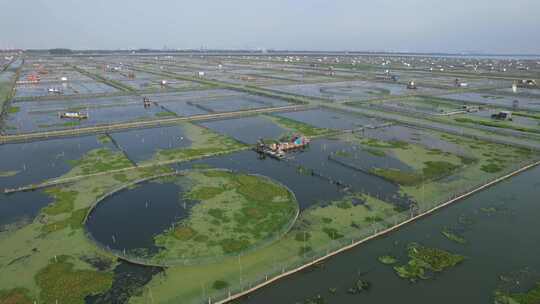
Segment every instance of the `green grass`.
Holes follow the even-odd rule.
[[[85,304],[85,296],[101,293],[107,290],[112,286],[113,276],[111,273],[105,273],[89,270],[78,270],[74,269],[74,264],[70,262],[70,257],[66,256],[59,256],[50,261],[49,265],[39,271],[35,276],[35,280],[41,291],[39,297],[41,302],[46,303],[57,303]]]

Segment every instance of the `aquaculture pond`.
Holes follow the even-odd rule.
[[[156,105],[146,108],[143,106],[142,102],[118,104],[98,105],[78,103],[64,104],[63,106],[50,104],[44,100],[42,107],[38,108],[41,102],[31,101],[33,102],[20,102],[13,104],[18,108],[17,112],[7,117],[4,128],[4,132],[10,134],[24,133],[40,131],[67,129],[81,127],[141,120],[157,119],[163,116],[169,116],[171,113]],[[60,114],[66,111],[81,111],[88,114],[88,119],[69,119],[61,118]]]
[[[40,189],[39,191],[21,192],[10,194],[6,194],[0,193],[0,233],[4,231],[11,230],[21,227],[33,221],[41,209],[54,200]]]
[[[229,112],[243,110],[272,107],[287,106],[288,102],[277,99],[258,96],[244,95],[238,95],[240,96],[222,97],[218,97],[210,99],[193,101],[191,103],[202,109],[206,110],[209,112]]]
[[[441,96],[441,97],[453,100],[456,100],[456,102],[462,101],[483,104],[496,106],[510,108],[514,107],[514,101],[518,101],[517,106],[522,109],[537,111],[540,111],[540,98],[535,98],[519,96],[501,95],[494,94],[490,93],[460,93],[456,94],[452,94]]]
[[[405,142],[415,144],[419,144],[428,148],[458,155],[466,156],[467,152],[465,148],[458,143],[445,139],[442,133],[433,132],[423,129],[399,125],[393,125],[384,128],[366,129],[360,134],[364,137],[391,142]]]
[[[388,109],[403,112],[407,112],[420,113],[434,115],[441,115],[462,110],[461,106],[457,104],[450,101],[441,100],[434,98],[411,97],[411,98],[385,101],[380,103],[376,102],[373,103],[372,106],[377,106]]]
[[[277,139],[288,131],[281,127],[269,119],[265,116],[252,116],[250,117],[246,117],[221,120],[212,120],[199,123],[200,125],[220,133],[234,138],[244,143],[251,144],[255,144],[260,139]]]
[[[74,166],[70,161],[78,160],[89,151],[102,148],[106,148],[112,151],[117,151],[115,147],[112,143],[105,143],[100,141],[97,136],[84,136],[80,137],[56,139],[23,143],[16,143],[0,145],[0,189],[22,186],[40,182],[51,178],[58,177],[68,172]]]
[[[383,83],[363,81],[352,81],[348,82],[321,83],[311,84],[288,85],[278,86],[272,86],[268,88],[289,93],[332,100],[359,100],[372,99],[386,95],[403,95],[411,92],[403,84],[391,83]],[[420,88],[419,91],[424,92],[436,92],[441,90],[430,88]]]
[[[323,108],[317,108],[319,109],[314,109],[302,111],[288,112],[273,115],[284,117],[298,121],[320,128],[324,128],[340,130],[351,130],[369,126],[371,127],[376,126],[383,125],[385,122],[379,119],[377,119],[360,115],[350,114],[343,112],[335,111]]]
[[[175,183],[152,181],[139,184],[135,187],[122,190],[107,198],[94,208],[87,221],[87,228],[93,238],[101,244],[120,252],[125,250],[129,252],[143,250],[144,254],[155,254],[158,250],[154,243],[154,236],[164,231],[174,223],[186,217],[189,211],[188,205],[184,205],[180,186]]]
[[[323,263],[264,288],[237,302],[240,303],[429,303],[494,303],[494,294],[496,290],[512,294],[525,292],[534,287],[540,278],[539,242],[540,232],[536,227],[540,207],[535,189],[540,185],[540,168],[535,168],[425,218],[401,228],[385,237],[368,242]],[[415,282],[399,277],[394,267],[404,265],[410,260],[408,247],[414,242],[425,247],[443,251],[465,257],[458,265],[439,271],[426,271],[426,279],[419,279]],[[368,283],[369,289],[359,292],[354,290],[360,281]]]
[[[129,159],[135,162],[140,162],[151,159],[159,150],[182,148],[189,147],[192,142],[187,135],[185,130],[182,125],[176,125],[176,126],[142,129],[137,129],[128,131],[112,133],[109,134],[113,141],[121,150],[125,152]]]
[[[295,197],[288,189],[261,175],[250,175],[229,171],[208,169],[183,171],[179,175],[164,177],[138,184],[116,193],[100,202],[90,215],[87,222],[88,231],[99,243],[119,252],[167,265],[183,262],[183,259],[198,259],[239,253],[251,247],[276,240],[292,226],[299,212]]]
[[[58,81],[54,82],[33,84],[21,84],[16,86],[15,98],[30,97],[52,96],[56,93],[50,93],[48,89],[57,89],[64,95],[92,94],[99,93],[110,93],[118,90],[103,83],[92,81],[76,81],[62,82]]]

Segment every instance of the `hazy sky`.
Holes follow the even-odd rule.
[[[172,48],[255,48],[302,50],[386,50],[390,51],[443,52],[478,51],[498,53],[540,53],[540,0],[317,0],[275,0],[183,1],[161,0],[153,1],[131,0],[0,0],[0,47],[37,48],[63,47],[81,49],[161,48],[165,46]]]

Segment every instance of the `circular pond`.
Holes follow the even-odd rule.
[[[151,265],[165,265],[217,262],[220,257],[241,254],[253,248],[269,244],[283,235],[291,228],[298,215],[299,209],[295,196],[288,188],[264,176],[243,174],[224,170],[214,169],[210,170],[186,170],[177,175],[156,178],[123,188],[98,202],[86,221],[86,227],[89,234],[98,244],[131,261]]]

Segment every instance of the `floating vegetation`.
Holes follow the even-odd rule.
[[[74,264],[70,261],[72,258],[68,256],[58,256],[50,261],[49,265],[39,271],[35,276],[35,280],[40,289],[40,301],[46,303],[55,303],[58,301],[63,303],[84,304],[87,296],[101,293],[111,288],[114,276],[110,273],[101,272],[90,270],[79,270],[74,269]]]
[[[386,255],[378,257],[378,261],[383,264],[388,265],[392,265],[398,262],[398,260],[396,257],[389,255]]]
[[[0,303],[5,304],[34,304],[35,302],[31,300],[31,298],[29,295],[30,292],[26,289],[22,288],[13,288],[15,289],[5,290],[0,290]]]
[[[165,112],[158,112],[154,115],[157,117],[173,117],[178,115],[176,113],[164,111]]]
[[[107,144],[112,142],[112,140],[110,136],[106,134],[102,134],[97,137],[98,141],[102,144]]]
[[[12,170],[14,171],[0,171],[0,178],[5,177],[11,177],[16,175],[20,172],[18,171]]]
[[[16,106],[10,106],[8,110],[6,111],[10,114],[14,114],[19,112],[20,111],[20,107]]]
[[[506,293],[499,290],[495,291],[494,302],[496,304],[536,304],[540,303],[540,282],[537,282],[535,286],[527,291],[522,293]]]
[[[227,288],[229,286],[228,282],[221,280],[216,280],[212,285],[213,288],[217,290],[221,290]]]
[[[48,215],[56,215],[64,213],[68,213],[72,211],[74,206],[74,202],[78,194],[78,191],[67,191],[61,188],[49,188],[45,190],[47,194],[55,199],[54,203],[51,204],[43,209],[42,212]]]
[[[380,150],[372,148],[364,148],[363,150],[369,153],[374,156],[381,157],[385,157],[387,153],[382,150]]]
[[[361,293],[370,289],[371,285],[371,283],[367,281],[359,279],[359,280],[356,281],[354,286],[348,289],[347,292],[350,294],[356,294]]]
[[[306,299],[301,303],[305,304],[325,304],[327,303],[325,299],[320,295],[316,295],[316,296]]]
[[[92,150],[84,155],[82,159],[68,161],[74,168],[71,173],[72,175],[79,174],[84,174],[84,175],[108,171],[132,167],[132,163],[128,160],[122,152],[114,152],[106,148]]]
[[[333,131],[325,128],[318,128],[305,123],[301,122],[281,116],[267,115],[266,116],[281,127],[292,131],[297,132],[309,137],[324,135]]]
[[[416,185],[424,181],[438,179],[449,175],[461,166],[445,161],[424,161],[424,167],[421,172],[405,172],[398,169],[390,168],[375,168],[371,170],[373,173],[398,184],[407,186]]]
[[[467,242],[465,238],[459,235],[447,228],[440,232],[448,239],[454,242],[461,244],[466,244]]]
[[[493,163],[488,163],[490,164],[485,164],[481,166],[481,170],[487,173],[496,173],[502,171],[503,169],[502,167],[498,165]]]
[[[428,272],[441,272],[446,269],[454,266],[462,262],[465,258],[460,255],[450,253],[441,249],[425,247],[415,243],[411,243],[408,247],[408,255],[410,259],[408,263],[404,265],[393,267],[399,277],[410,280],[412,283],[420,279],[428,279],[429,277]]]
[[[260,176],[241,174],[223,170],[208,170],[204,171],[187,171],[184,175],[174,178],[173,182],[185,182],[189,186],[184,189],[183,198],[190,201],[197,202],[191,208],[189,217],[182,220],[154,238],[155,244],[163,248],[154,258],[161,261],[166,260],[177,260],[181,257],[194,258],[232,254],[241,252],[256,244],[278,236],[289,228],[298,211],[298,206],[292,194],[284,187],[266,178]],[[302,237],[310,238],[309,234]]]

